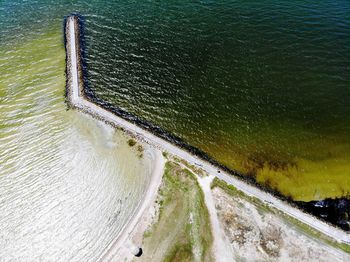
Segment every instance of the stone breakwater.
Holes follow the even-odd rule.
[[[65,41],[67,68],[66,67],[67,79],[66,81],[67,85],[66,95],[67,93],[67,102],[71,108],[75,108],[96,118],[105,122],[113,127],[117,127],[115,120],[111,119],[105,115],[103,109],[99,107],[95,107],[92,103],[88,102],[83,96],[83,79],[82,60],[80,52],[79,25],[78,16],[70,16],[65,21]],[[161,177],[163,173],[164,162],[160,151],[153,150],[153,153],[147,152],[151,154],[153,159],[152,163],[153,169],[152,175],[145,192],[137,207],[131,215],[129,220],[125,222],[120,233],[116,235],[114,240],[107,246],[105,250],[99,258],[98,261],[105,261],[109,256],[114,255],[123,244],[128,246],[129,250],[136,256],[142,253],[142,249],[129,242],[129,235],[138,223],[143,213],[152,205],[157,193],[157,189],[161,181]]]
[[[65,28],[65,39],[67,58],[67,101],[70,106],[101,120],[117,128],[121,128],[138,139],[143,141],[157,148],[168,152],[194,165],[234,186],[249,196],[253,196],[276,208],[325,234],[339,242],[350,244],[350,238],[349,234],[331,225],[319,220],[314,216],[307,214],[269,193],[238,178],[231,175],[229,170],[210,159],[205,155],[196,154],[189,149],[185,150],[176,143],[171,143],[162,136],[158,136],[153,133],[146,127],[142,128],[132,122],[128,121],[112,112],[105,109],[87,99],[84,93],[84,80],[80,47],[81,43],[79,29],[79,21],[78,16],[71,16],[66,19]],[[75,37],[73,42],[71,37]]]
[[[327,213],[328,209],[322,210],[322,214],[315,212],[313,207],[309,205],[309,202],[296,202],[287,196],[283,195],[269,186],[266,186],[262,183],[257,183],[254,176],[244,175],[223,165],[206,153],[199,149],[190,145],[178,137],[168,132],[162,128],[142,118],[124,110],[116,105],[111,104],[95,95],[95,93],[90,89],[87,69],[87,66],[85,62],[86,52],[86,44],[84,36],[84,18],[78,15],[77,18],[76,25],[78,29],[77,33],[78,35],[77,43],[79,50],[79,77],[81,86],[80,89],[80,95],[84,97],[85,99],[118,116],[146,130],[180,148],[206,161],[229,174],[237,177],[256,187],[268,192],[281,199],[288,202],[291,205],[304,211],[312,214],[324,221],[332,224],[346,231],[350,231],[350,222],[349,213],[347,210],[345,216],[349,218],[344,220],[344,210],[336,210],[336,212]],[[338,202],[343,202],[343,199],[332,199],[333,205],[337,205]],[[106,120],[94,115],[95,118],[99,118],[99,120],[107,122]],[[107,124],[117,127],[112,121]],[[67,84],[67,91],[69,88],[69,84]]]

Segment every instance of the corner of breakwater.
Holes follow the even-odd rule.
[[[65,35],[66,61],[66,91],[67,103],[69,107],[78,109],[114,127],[123,129],[128,133],[149,144],[154,145],[155,139],[146,139],[146,134],[151,134],[165,143],[166,142],[179,149],[181,149],[192,157],[194,156],[218,169],[217,172],[223,171],[246,183],[259,189],[269,193],[281,200],[283,200],[295,208],[301,209],[301,206],[287,197],[282,195],[277,191],[257,183],[253,177],[248,177],[239,172],[233,170],[220,163],[206,153],[199,149],[188,144],[180,138],[145,120],[97,98],[91,91],[87,90],[86,69],[84,65],[85,43],[82,41],[83,37],[81,29],[84,28],[82,24],[83,20],[76,15],[70,15],[65,20]],[[72,71],[71,45],[71,36],[68,29],[70,20],[73,19],[75,29],[75,44],[76,52],[77,80],[78,90],[76,96],[82,98],[83,103],[73,103],[73,95],[72,85],[73,80]],[[120,120],[107,117],[105,111],[119,118]],[[130,124],[135,125],[135,128],[125,124],[120,124],[121,120],[126,121]],[[136,127],[144,131],[136,131]],[[126,128],[121,127],[124,125]]]

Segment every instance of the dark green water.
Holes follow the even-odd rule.
[[[298,200],[310,200],[345,196],[350,194],[350,24],[350,1],[273,1],[152,1],[78,2],[74,4],[67,2],[38,2],[0,1],[0,34],[3,44],[10,43],[20,35],[28,38],[46,30],[51,30],[55,34],[60,33],[63,16],[77,11],[85,17],[89,87],[98,97],[145,119],[180,137],[185,141],[203,150],[223,164],[254,177],[260,182]]]
[[[88,57],[90,87],[99,97],[148,120],[179,136],[189,143],[202,149],[218,160],[231,168],[250,173],[260,180],[297,199],[315,199],[349,194],[350,118],[350,83],[349,72],[350,60],[349,1],[325,1],[316,4],[310,1],[207,1],[192,3],[173,1],[167,3],[163,2],[140,4],[135,8],[126,5],[120,6],[99,22],[87,21]]]

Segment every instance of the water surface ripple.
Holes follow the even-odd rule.
[[[6,0],[0,2],[0,204],[1,235],[0,248],[10,254],[15,251],[21,259],[32,258],[36,254],[62,253],[63,260],[77,254],[75,260],[91,258],[111,239],[122,223],[114,222],[112,231],[107,230],[106,223],[118,206],[118,196],[134,188],[134,200],[142,189],[143,181],[137,186],[131,183],[137,171],[128,171],[126,164],[118,163],[116,153],[110,154],[108,145],[115,145],[96,123],[80,119],[79,114],[64,111],[63,99],[64,87],[63,17],[73,12],[81,13],[85,19],[85,28],[89,89],[99,98],[153,123],[178,136],[188,143],[201,149],[225,165],[253,177],[260,183],[296,200],[306,201],[349,196],[350,192],[350,80],[349,76],[350,62],[350,2],[345,0],[315,2],[310,0],[290,1],[283,0],[251,1],[77,1],[71,2]],[[67,248],[76,243],[79,251]],[[50,231],[56,233],[57,239],[51,238]],[[97,212],[107,215],[97,217]],[[98,193],[104,187],[106,193]]]
[[[89,89],[96,97],[145,119],[201,149],[228,167],[253,177],[260,183],[296,200],[306,201],[347,196],[350,192],[350,140],[350,108],[348,104],[350,97],[350,80],[348,73],[350,66],[350,33],[348,15],[350,8],[348,1],[324,1],[317,3],[310,1],[271,1],[201,1],[196,3],[185,1],[135,3],[129,2],[110,4],[108,10],[100,9],[93,14],[85,13]]]
[[[64,75],[65,61],[61,23],[55,29],[39,32],[32,36],[16,41],[11,40],[1,47],[0,74],[0,232],[0,261],[96,261],[105,249],[116,237],[136,209],[147,187],[153,167],[154,151],[146,146],[142,159],[127,143],[127,138],[121,133],[77,111],[67,110],[64,100],[65,77]]]

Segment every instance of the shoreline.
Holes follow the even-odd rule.
[[[153,202],[156,196],[157,190],[161,182],[161,178],[163,174],[164,166],[164,160],[160,151],[154,150],[154,165],[150,180],[144,193],[133,213],[131,219],[125,224],[116,238],[108,246],[98,259],[98,261],[105,261],[109,256],[118,251],[118,250],[127,240],[139,221],[146,209],[148,207],[153,204]],[[80,59],[76,51],[79,50],[76,45],[78,35],[75,31],[75,27],[77,22],[75,17],[69,17],[67,20],[67,24],[66,33],[69,32],[66,36],[67,45],[66,47],[67,57],[67,66],[69,62],[73,65],[68,69],[68,65],[66,70],[71,74],[67,78],[67,85],[73,88],[67,88],[67,93],[71,103],[76,102],[80,100],[81,92],[73,92],[81,88],[81,74],[79,78],[79,66],[76,62]],[[71,36],[72,34],[76,36],[73,39]],[[76,90],[72,89],[76,86]]]
[[[111,261],[118,252],[123,245],[125,246],[128,242],[131,242],[131,238],[133,233],[135,229],[147,210],[152,206],[157,196],[158,191],[161,181],[164,170],[164,165],[165,161],[162,155],[159,151],[155,150],[154,153],[155,158],[153,171],[151,177],[151,179],[142,198],[140,200],[131,217],[131,219],[128,223],[124,225],[119,234],[107,248],[105,252],[99,257],[97,261]]]
[[[67,18],[65,34],[67,61],[67,96],[70,106],[82,111],[115,127],[123,129],[128,133],[158,149],[169,152],[169,153],[182,159],[191,164],[199,167],[205,171],[210,175],[213,175],[226,182],[234,186],[239,190],[250,196],[253,196],[287,214],[341,243],[350,244],[350,234],[342,230],[322,221],[311,215],[305,213],[273,195],[268,192],[264,191],[259,187],[253,186],[247,182],[233,176],[223,167],[215,165],[211,161],[202,159],[197,156],[195,152],[189,152],[185,150],[178,145],[173,144],[163,138],[161,138],[146,130],[126,120],[86,99],[84,95],[84,86],[81,58],[79,51],[79,33],[75,32],[79,22],[77,16],[71,16]],[[74,40],[70,37],[74,33]]]

